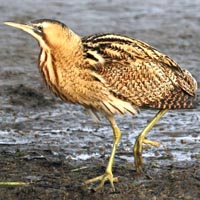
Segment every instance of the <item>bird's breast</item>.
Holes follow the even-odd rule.
[[[50,50],[42,48],[40,53],[38,63],[39,69],[46,84],[50,89],[56,96],[61,96],[59,97],[63,98],[61,94],[60,88],[60,80],[59,80],[62,75],[58,67],[57,69],[56,63],[53,58],[50,52]]]

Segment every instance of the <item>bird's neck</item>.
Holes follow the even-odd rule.
[[[77,38],[76,42],[74,38],[74,40],[67,43],[67,41],[65,44],[65,42],[61,45],[55,48],[52,48],[51,50],[51,54],[53,61],[57,68],[62,68],[64,67],[65,69],[73,67],[83,59],[83,51],[82,42],[77,39],[79,38]]]
[[[76,66],[80,65],[83,59],[83,49],[81,39],[74,37],[72,41],[68,42],[63,41],[63,44],[58,45],[55,47],[50,47],[45,44],[40,44],[41,48],[41,51],[39,57],[39,61],[38,65],[40,70],[47,85],[49,85],[51,89],[54,93],[59,94],[60,92],[58,91],[59,85],[61,85],[63,81],[63,79],[67,80],[67,77],[63,77],[64,74],[70,76]]]

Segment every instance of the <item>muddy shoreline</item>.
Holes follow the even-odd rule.
[[[51,94],[43,82],[37,68],[37,58],[39,51],[37,43],[25,33],[0,24],[0,41],[1,45],[0,64],[0,175],[0,181],[23,181],[30,184],[26,186],[12,187],[0,186],[0,200],[9,199],[72,199],[76,200],[83,199],[132,199],[151,200],[174,199],[195,200],[200,199],[200,109],[172,111],[162,118],[148,136],[150,139],[163,142],[158,149],[151,147],[144,147],[145,173],[141,176],[137,176],[133,164],[132,147],[138,134],[156,112],[152,110],[142,110],[138,116],[125,116],[116,118],[123,135],[117,152],[113,171],[114,175],[119,177],[119,183],[115,184],[117,192],[112,194],[108,183],[103,190],[95,193],[81,183],[88,179],[99,175],[104,172],[112,146],[112,132],[107,121],[103,117],[98,125],[93,122],[82,107],[78,105],[66,104]],[[17,1],[9,0],[0,4],[0,13],[1,21],[13,21],[24,22],[38,18],[52,18],[62,21],[82,36],[100,32],[111,32],[127,35],[147,42],[174,59],[183,67],[191,71],[200,86],[199,54],[200,50],[200,28],[199,1],[184,0],[180,2],[168,0],[160,2],[155,0],[143,1],[112,1],[106,0],[93,2],[89,0],[81,2],[77,0],[71,1],[59,1],[51,0],[47,3],[37,0],[20,3]]]

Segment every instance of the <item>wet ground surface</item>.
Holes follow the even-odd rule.
[[[81,186],[83,181],[103,173],[107,163],[112,144],[112,132],[107,121],[103,117],[99,124],[95,124],[81,106],[67,104],[62,102],[51,94],[43,83],[37,68],[37,57],[39,50],[35,41],[31,37],[20,31],[1,25],[0,30],[0,42],[1,46],[0,63],[0,175],[0,181],[24,181],[30,185],[15,187],[0,186],[0,199],[127,199],[186,199],[200,199],[200,108],[186,111],[171,111],[162,118],[149,135],[150,139],[162,142],[160,148],[144,147],[145,173],[141,176],[137,176],[133,164],[132,147],[138,134],[156,112],[149,110],[142,110],[138,116],[130,116],[116,117],[123,134],[116,156],[115,165],[113,171],[115,175],[119,177],[119,183],[115,184],[117,192],[111,193],[109,184],[105,186],[104,190],[94,193],[85,186]],[[180,2],[168,0],[159,3],[155,0],[143,1],[80,1],[76,0],[68,2],[51,0],[47,2],[36,1],[25,1],[23,5],[17,1],[8,0],[0,3],[0,17],[1,21],[11,20],[21,22],[25,22],[37,18],[53,18],[63,21],[76,32],[82,35],[86,35],[99,32],[115,32],[133,37],[149,43],[176,60],[183,67],[191,71],[200,84],[199,56],[200,50],[200,26],[199,1],[184,0]]]

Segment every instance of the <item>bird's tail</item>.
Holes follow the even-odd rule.
[[[192,96],[187,93],[181,89],[180,88],[176,90],[175,90],[168,96],[151,103],[152,104],[147,105],[147,107],[162,109],[193,109],[198,107],[199,105],[200,107],[200,96],[198,95]]]

